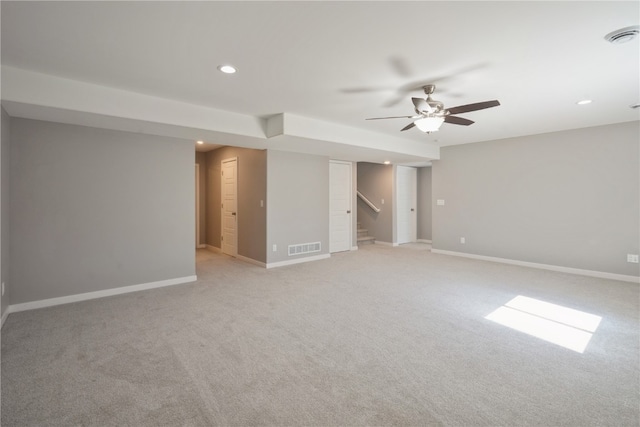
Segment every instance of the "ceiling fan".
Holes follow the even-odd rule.
[[[413,97],[412,99],[415,109],[416,115],[410,116],[402,116],[371,118],[365,120],[377,120],[384,119],[405,118],[414,119],[413,122],[401,129],[402,132],[415,127],[426,133],[437,131],[443,122],[452,124],[468,126],[474,123],[473,121],[460,117],[455,116],[459,114],[494,107],[500,105],[499,101],[495,100],[488,101],[464,105],[445,109],[443,103],[432,99],[431,95],[435,90],[435,85],[424,85],[423,89],[428,98],[425,99]]]

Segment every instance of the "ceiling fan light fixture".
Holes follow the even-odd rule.
[[[427,117],[416,120],[414,123],[419,130],[426,133],[438,131],[440,127],[444,121],[444,117]]]

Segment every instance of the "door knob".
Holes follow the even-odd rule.
[[[236,216],[236,212],[232,212],[231,215]]]
[[[414,208],[411,208],[411,212],[414,212]]]
[[[352,212],[349,210],[348,209],[346,213],[349,214]]]

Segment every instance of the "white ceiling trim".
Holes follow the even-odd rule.
[[[263,149],[275,149],[335,157],[335,147],[341,146],[340,155],[343,160],[363,160],[363,149],[374,150],[365,156],[368,161],[423,162],[439,158],[439,146],[426,142],[421,143],[319,120],[283,113],[266,118],[254,117],[168,99],[58,77],[2,65],[2,103],[10,116],[167,136],[191,140],[203,140],[209,143]]]
[[[439,159],[439,146],[429,142],[417,142],[342,125],[320,120],[287,113],[282,113],[270,117],[267,122],[267,135],[271,138],[281,135],[325,141],[365,148],[412,155],[429,159]]]

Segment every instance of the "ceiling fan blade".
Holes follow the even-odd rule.
[[[414,124],[413,122],[401,129],[401,131],[405,131],[410,129],[414,127],[415,127],[415,122]]]
[[[457,114],[474,111],[499,106],[500,104],[498,100],[491,100],[493,101],[488,101],[477,103],[464,105],[451,108],[448,108],[449,114]]]
[[[474,123],[475,122],[461,117],[446,115],[444,121],[451,124],[452,124],[468,126]]]
[[[433,112],[433,108],[429,105],[425,99],[413,97],[412,101],[415,107],[418,111],[426,111],[430,113]]]
[[[376,120],[387,119],[406,118],[418,118],[422,116],[390,116],[392,117],[387,117],[369,118],[364,119],[367,120]]]

